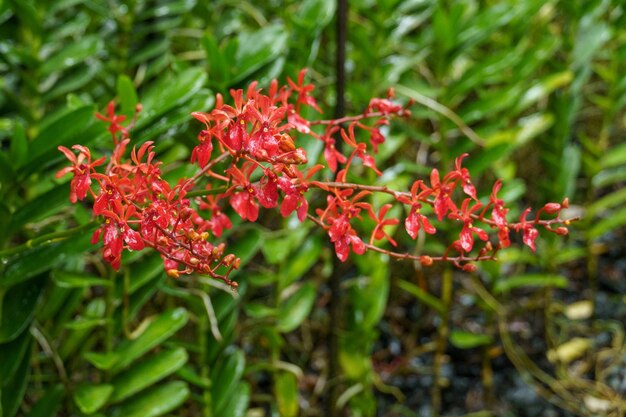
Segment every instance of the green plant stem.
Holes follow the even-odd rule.
[[[213,417],[213,406],[211,390],[212,386],[212,382],[210,373],[209,356],[208,350],[209,344],[208,336],[209,334],[209,325],[208,316],[205,314],[198,314],[198,339],[200,362],[200,374],[202,379],[207,385],[203,389],[202,396],[203,402],[202,413],[203,417]],[[205,287],[201,290],[208,291],[209,289]]]
[[[20,245],[8,248],[0,251],[0,258],[5,257],[45,244],[53,243],[73,236],[77,234],[93,228],[96,224],[95,222],[89,222],[89,223],[70,229],[51,233],[31,239]]]
[[[487,409],[489,410],[493,409],[494,405],[493,376],[493,369],[491,361],[490,352],[493,345],[488,345],[483,348],[482,357],[482,365],[481,376],[483,388],[483,400]],[[489,321],[491,322],[493,318],[489,317]]]
[[[433,365],[433,384],[431,392],[433,415],[436,417],[440,415],[442,408],[442,394],[443,382],[441,378],[441,368],[443,363],[448,342],[449,328],[448,322],[453,290],[453,273],[450,268],[446,268],[443,273],[442,280],[441,297],[442,303],[445,308],[443,314],[441,314],[441,323],[438,330],[437,341]]]
[[[123,275],[123,300],[122,321],[124,333],[127,338],[130,337],[131,332],[129,328],[128,318],[130,305],[129,295],[130,283],[130,269],[126,268]]]
[[[114,328],[115,293],[115,285],[116,271],[109,267],[109,278],[111,282],[111,285],[105,288],[105,313],[106,317],[105,334],[105,339],[104,344],[106,353],[111,353],[113,350]],[[107,370],[106,376],[107,382],[111,376]]]

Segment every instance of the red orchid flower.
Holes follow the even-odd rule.
[[[409,200],[407,197],[401,196],[397,200],[410,206],[409,214],[405,220],[405,228],[408,234],[414,239],[416,239],[421,228],[428,234],[432,234],[436,233],[436,229],[432,225],[427,217],[420,213],[422,205],[419,200],[422,196],[417,194],[419,189],[424,183],[420,180],[416,180],[411,187],[411,197]]]
[[[119,215],[113,211],[106,210],[102,213],[106,218],[105,224],[94,232],[91,240],[92,244],[97,243],[102,235],[104,246],[104,257],[117,271],[121,261],[121,254],[125,243],[128,248],[134,250],[142,250],[145,246],[140,234],[129,226],[128,221],[137,213],[134,205],[123,206],[119,204],[116,211],[123,214]]]
[[[104,157],[92,162],[90,150],[86,147],[79,145],[75,145],[71,147],[79,152],[77,156],[67,148],[63,146],[58,146],[57,149],[63,153],[73,165],[59,170],[54,177],[59,178],[72,171],[74,175],[70,183],[70,201],[74,203],[85,198],[91,184],[91,177],[95,171],[95,167],[103,164],[107,157]]]
[[[537,251],[536,250],[535,241],[539,234],[538,230],[534,227],[534,223],[528,223],[526,219],[532,208],[528,208],[520,215],[519,223],[514,226],[515,230],[523,232],[523,243],[530,247],[533,252]]]
[[[348,129],[348,133],[343,129],[341,129],[341,135],[345,143],[354,149],[351,158],[355,156],[359,158],[363,161],[363,165],[368,167],[374,170],[378,175],[382,175],[382,172],[376,167],[374,158],[370,155],[366,153],[367,147],[365,143],[361,143],[357,142],[355,137],[354,130],[356,123],[352,123]]]
[[[445,180],[458,180],[461,182],[462,188],[465,194],[471,197],[475,200],[477,200],[475,188],[471,181],[471,179],[468,168],[462,168],[462,162],[465,157],[469,156],[469,154],[465,153],[455,159],[455,170],[451,171],[447,176],[448,178]]]
[[[315,99],[308,94],[316,88],[311,84],[305,85],[304,80],[307,70],[308,69],[303,69],[298,73],[297,85],[288,76],[287,81],[292,90],[298,93],[297,102],[297,111],[299,112],[301,103],[302,104],[312,107],[320,113],[323,113],[317,104]]]
[[[325,145],[323,154],[329,168],[332,172],[336,172],[337,170],[338,163],[344,164],[347,162],[347,158],[341,153],[337,149],[335,145],[335,139],[330,136],[324,136],[323,140]]]
[[[110,101],[107,106],[107,117],[101,114],[96,112],[95,114],[96,118],[109,124],[108,129],[112,136],[114,144],[117,144],[116,132],[121,132],[124,139],[129,136],[127,129],[120,124],[126,120],[126,115],[115,115],[115,101]]]
[[[334,243],[336,255],[344,263],[347,259],[351,248],[354,253],[361,254],[365,253],[365,246],[349,223],[348,214],[343,214],[336,218],[329,217],[329,219],[332,223],[328,232],[331,242]]]
[[[194,163],[197,159],[200,168],[204,168],[210,160],[211,155],[213,148],[211,138],[211,134],[209,130],[202,130],[198,136],[199,144],[192,151],[190,163]]]
[[[449,211],[456,212],[457,208],[451,198],[452,188],[449,184],[446,183],[444,177],[444,182],[441,182],[438,170],[435,167],[431,172],[430,180],[432,188],[421,186],[426,190],[428,195],[434,194],[435,196],[433,207],[439,221],[442,221],[445,216]]]
[[[378,223],[372,232],[369,243],[373,244],[375,240],[385,239],[389,241],[393,246],[397,246],[397,242],[388,234],[384,230],[384,226],[393,226],[398,224],[399,220],[394,218],[388,219],[384,218],[389,210],[394,206],[391,204],[386,204],[381,207],[378,216],[372,218]]]
[[[233,208],[242,218],[252,222],[256,221],[258,217],[259,208],[255,201],[257,190],[250,184],[250,177],[256,168],[255,164],[249,163],[245,163],[241,170],[233,165],[226,171],[232,179],[234,184],[227,192],[234,190],[237,186],[244,189],[231,195],[229,200],[230,204]]]
[[[167,228],[171,221],[167,203],[162,200],[157,200],[152,202],[148,207],[143,210],[143,217],[140,224],[140,231],[142,236],[150,240],[154,240],[158,235],[157,231],[162,230]]]
[[[462,204],[459,212],[450,214],[449,217],[463,222],[463,227],[460,233],[459,245],[466,252],[471,252],[474,242],[474,233],[482,240],[487,242],[488,236],[485,231],[477,227],[473,226],[473,222],[472,213],[482,208],[482,204],[478,202],[471,207],[469,205],[472,200],[471,198],[465,198]]]
[[[263,207],[268,208],[272,208],[278,206],[278,179],[275,173],[270,170],[266,170],[264,176],[256,187],[256,196],[257,200]]]
[[[502,248],[506,248],[510,246],[509,229],[506,218],[509,209],[504,207],[504,201],[498,198],[497,195],[502,186],[501,180],[498,180],[494,183],[490,197],[490,204],[493,204],[492,214],[492,218],[498,229],[498,239]]]
[[[255,102],[259,107],[250,107],[250,116],[252,120],[258,124],[258,128],[251,134],[247,150],[251,155],[259,160],[266,161],[278,155],[279,151],[279,143],[278,134],[282,131],[289,128],[289,125],[277,126],[284,118],[287,109],[284,107],[279,107],[273,106],[270,99],[266,96],[260,95]]]

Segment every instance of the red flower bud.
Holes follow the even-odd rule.
[[[425,255],[420,257],[420,261],[423,266],[430,266],[432,265],[434,261],[433,260],[430,256]]]
[[[543,211],[549,214],[554,214],[561,210],[561,205],[557,203],[548,203],[543,207]]]
[[[562,227],[558,227],[555,231],[557,234],[563,236],[568,235],[569,231],[567,228],[568,227],[560,226]]]
[[[227,254],[223,259],[222,262],[225,266],[231,266],[231,265],[235,260],[235,255],[231,254]]]
[[[477,269],[476,265],[468,263],[468,264],[463,265],[463,267],[462,269],[466,272],[475,272]]]

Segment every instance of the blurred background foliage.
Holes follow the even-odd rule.
[[[211,109],[215,94],[257,80],[265,86],[273,77],[283,81],[305,66],[328,118],[335,103],[335,1],[67,0],[3,0],[0,9],[0,416],[89,416],[397,416],[622,416],[626,408],[626,356],[624,345],[626,247],[623,242],[626,220],[626,7],[621,0],[439,0],[350,1],[347,50],[347,112],[361,112],[372,96],[384,96],[391,86],[403,102],[414,98],[413,118],[392,125],[379,157],[385,174],[360,179],[402,188],[436,167],[447,169],[458,154],[471,152],[467,163],[484,197],[497,177],[505,180],[504,193],[515,217],[526,207],[570,197],[572,216],[583,216],[566,239],[542,235],[536,254],[518,246],[501,253],[500,262],[481,266],[476,274],[388,261],[378,254],[366,254],[335,274],[327,238],[312,226],[268,212],[259,224],[240,224],[226,238],[231,250],[243,258],[237,295],[206,278],[166,279],[159,257],[152,253],[126,254],[124,270],[113,275],[88,243],[94,226],[87,206],[68,204],[68,184],[52,174],[65,163],[56,146],[80,143],[105,153],[108,147],[107,127],[92,116],[114,97],[129,116],[139,101],[144,108],[132,134],[135,143],[155,140],[159,158],[170,165],[169,180],[192,175],[193,169],[185,164],[199,129],[188,114]],[[394,235],[408,252],[443,252],[444,240],[409,240],[400,229]],[[330,279],[340,279],[339,317],[329,318]],[[339,350],[329,353],[327,339],[336,338]],[[332,359],[340,365],[333,375],[327,373]],[[310,155],[319,155],[320,148],[310,145]]]

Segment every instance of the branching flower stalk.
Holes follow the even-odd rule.
[[[93,160],[90,148],[80,145],[59,148],[72,164],[56,173],[58,178],[71,172],[70,199],[74,204],[89,197],[93,199],[93,214],[103,220],[91,239],[93,243],[103,240],[103,258],[116,269],[121,265],[123,250],[141,250],[149,246],[161,254],[167,274],[171,277],[194,273],[205,274],[236,288],[237,283],[229,279],[230,273],[239,267],[240,259],[226,252],[225,243],[211,243],[232,226],[231,217],[237,215],[250,222],[257,221],[260,209],[278,208],[284,218],[295,212],[300,221],[312,220],[327,233],[339,259],[346,262],[351,252],[361,254],[369,250],[384,253],[393,258],[417,261],[426,266],[439,262],[448,262],[467,271],[476,270],[476,262],[494,260],[499,250],[509,246],[511,233],[521,233],[523,242],[534,251],[539,228],[560,235],[567,235],[569,221],[560,217],[561,210],[568,207],[568,199],[558,203],[547,203],[532,216],[530,207],[524,211],[517,222],[508,221],[506,203],[497,195],[503,183],[496,181],[486,204],[479,200],[468,169],[461,165],[467,154],[457,156],[453,170],[444,174],[433,168],[429,180],[416,179],[409,190],[395,190],[388,187],[355,182],[362,170],[369,169],[380,175],[375,156],[385,139],[381,128],[388,125],[392,118],[409,118],[411,102],[404,106],[394,102],[392,89],[386,98],[373,98],[362,114],[327,120],[308,120],[303,114],[306,107],[322,113],[311,93],[315,86],[306,83],[304,69],[295,81],[289,79],[283,87],[274,79],[265,93],[254,81],[247,90],[231,90],[232,104],[226,104],[221,94],[217,95],[215,108],[208,112],[195,112],[191,115],[204,125],[189,160],[200,168],[195,175],[171,185],[161,177],[162,167],[156,156],[152,141],[134,147],[127,157],[131,127],[142,109],[139,105],[131,124],[125,125],[125,116],[115,114],[115,102],[109,103],[106,116],[97,113],[98,118],[108,123],[113,145],[112,154]],[[421,231],[432,236],[437,233],[438,224],[445,221],[459,224],[459,237],[441,254],[415,256],[407,252],[387,249],[399,246],[387,229],[402,223],[407,234],[415,240]],[[322,164],[311,165],[302,143],[307,139],[321,141],[324,147]],[[393,201],[375,208],[371,197],[376,194],[387,194]],[[313,193],[325,194],[325,204],[311,208]],[[401,217],[388,216],[394,206],[402,206],[406,214]],[[368,229],[366,218],[372,219],[374,226]],[[215,158],[214,147],[220,151]]]

